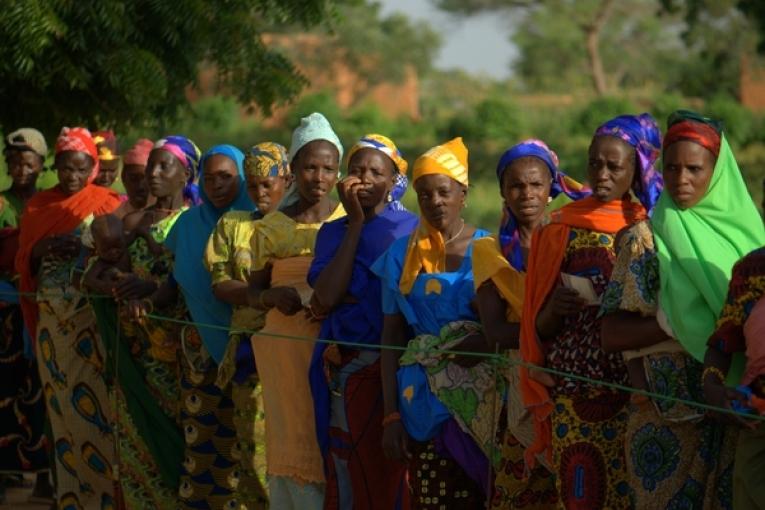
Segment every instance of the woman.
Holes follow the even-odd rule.
[[[253,257],[250,241],[253,235],[255,222],[276,209],[292,182],[292,177],[285,148],[276,143],[266,142],[252,147],[245,157],[244,170],[248,194],[257,207],[256,211],[230,211],[221,217],[207,243],[204,259],[205,265],[210,273],[215,297],[233,307],[230,324],[228,347],[219,366],[217,385],[224,388],[230,381],[235,409],[235,424],[238,442],[236,447],[239,455],[239,481],[235,497],[240,507],[252,510],[268,507],[268,500],[265,490],[265,451],[264,420],[262,410],[262,390],[255,367],[250,339],[251,333],[263,327],[265,312],[247,306],[248,281]]]
[[[99,158],[99,173],[94,181],[94,184],[105,187],[111,187],[117,179],[121,158],[118,151],[117,139],[113,131],[109,130],[97,131],[92,134],[97,147]]]
[[[305,280],[313,257],[316,236],[321,225],[346,215],[343,207],[332,201],[329,194],[338,179],[342,145],[325,117],[317,112],[303,118],[293,134],[290,157],[298,198],[296,202],[279,211],[272,211],[255,224],[251,244],[253,259],[250,276],[248,299],[251,307],[267,311],[263,330],[251,338],[258,373],[263,387],[264,407],[266,419],[266,446],[270,506],[281,509],[314,509],[322,507],[324,491],[324,473],[314,425],[314,409],[307,377],[314,343],[306,338],[317,338],[320,325],[304,315],[309,302],[311,291]],[[284,335],[298,338],[293,341]]]
[[[477,240],[474,245],[473,268],[479,315],[488,341],[512,359],[518,359],[520,316],[523,301],[525,272],[533,234],[542,226],[554,198],[575,200],[588,196],[589,190],[559,171],[557,155],[541,140],[526,140],[508,149],[502,156],[497,167],[497,175],[503,200],[503,216],[498,238],[488,237]],[[502,443],[502,457],[496,479],[493,506],[497,508],[549,508],[557,503],[557,494],[553,477],[547,466],[537,466],[526,474],[523,459],[524,447],[528,446],[532,426],[518,396],[518,369],[510,366],[505,373],[508,383],[507,426]]]
[[[350,149],[348,159],[348,176],[339,183],[337,190],[348,217],[323,225],[316,240],[315,256],[307,280],[314,290],[311,305],[312,314],[323,319],[320,338],[378,346],[383,322],[380,299],[380,280],[369,270],[372,264],[394,240],[410,233],[416,227],[417,217],[405,210],[399,200],[406,190],[407,163],[391,140],[381,135],[371,134],[363,137]],[[380,374],[380,351],[320,343],[315,346],[311,368],[311,381],[318,435],[326,466],[327,484],[324,508],[332,509],[347,505],[357,508],[393,509],[406,493],[404,483],[405,468],[402,464],[384,460],[381,448],[382,428],[382,392]]]
[[[126,192],[127,198],[114,213],[120,218],[124,218],[129,214],[140,211],[153,204],[155,200],[154,196],[150,194],[145,171],[149,156],[154,144],[150,139],[139,139],[132,148],[125,153],[121,175],[121,179]]]
[[[179,351],[182,327],[177,323],[148,318],[136,321],[133,316],[126,315],[121,318],[120,334],[129,347],[131,364],[137,371],[139,380],[129,387],[118,385],[115,393],[119,428],[120,480],[124,497],[128,508],[145,508],[176,509],[178,505],[178,492],[184,448],[183,439],[176,425],[180,413]],[[197,173],[200,151],[192,141],[182,136],[170,136],[157,141],[149,156],[145,173],[151,192],[156,198],[156,204],[141,211],[130,214],[124,220],[125,229],[147,228],[156,242],[163,243],[195,192],[191,187]],[[162,307],[161,314],[174,319],[186,319],[186,309],[182,301],[176,298],[172,283],[163,285],[173,266],[173,255],[166,250],[159,254],[152,253],[144,238],[138,238],[129,247],[133,273],[115,286],[114,295],[118,301],[142,300],[147,311]],[[131,410],[133,385],[151,396],[150,400],[143,399],[142,408]],[[152,419],[143,419],[145,406],[152,407],[147,413]]]
[[[394,461],[408,463],[411,500],[413,508],[479,508],[483,506],[489,483],[487,453],[474,437],[464,432],[461,426],[470,427],[476,417],[487,419],[479,413],[462,414],[445,405],[454,403],[447,394],[456,390],[481,400],[482,412],[495,385],[490,368],[482,362],[474,372],[443,361],[440,350],[485,350],[485,343],[475,323],[477,317],[472,305],[474,298],[471,264],[473,241],[488,234],[467,224],[461,216],[467,195],[468,176],[467,150],[460,137],[428,150],[414,164],[413,181],[421,212],[419,227],[413,234],[399,239],[373,264],[372,270],[381,280],[384,319],[382,341],[381,365],[384,401],[383,448],[387,457]],[[442,367],[460,374],[455,388],[449,386],[447,370],[426,371],[424,365]],[[423,347],[436,347],[435,356],[427,359],[417,358],[416,353]],[[401,356],[400,350],[411,337],[410,328],[417,337],[408,343],[411,350]],[[485,384],[486,392],[479,392],[472,383],[479,380]],[[473,360],[460,360],[467,365]]]
[[[115,192],[92,184],[98,172],[97,150],[90,134],[85,128],[63,128],[57,140],[55,162],[59,183],[56,187],[36,194],[28,201],[20,226],[19,252],[16,258],[16,267],[20,275],[19,291],[23,293],[37,293],[37,299],[22,298],[24,321],[36,344],[37,359],[51,428],[56,461],[56,496],[59,507],[76,506],[91,508],[107,504],[115,505],[114,448],[111,410],[107,393],[101,343],[92,312],[72,281],[72,274],[81,251],[80,234],[82,227],[96,215],[106,214],[117,208],[120,200]]]
[[[6,202],[6,207],[0,216],[0,228],[16,227],[27,202],[37,191],[36,184],[40,173],[43,169],[48,150],[44,137],[39,131],[31,128],[22,128],[7,135],[4,154],[9,176],[11,177],[12,183],[10,187],[0,193]]]
[[[670,117],[663,147],[664,178],[667,188],[656,208],[651,222],[640,222],[629,229],[622,238],[617,261],[609,288],[604,297],[603,312],[608,314],[603,322],[603,345],[611,351],[624,351],[625,359],[633,359],[638,365],[631,372],[632,386],[684,400],[704,401],[700,386],[703,348],[712,330],[715,318],[709,307],[721,305],[725,289],[725,277],[718,269],[727,258],[728,272],[736,256],[762,238],[762,227],[751,200],[742,199],[746,191],[732,156],[721,153],[721,137],[711,122],[688,112],[677,112]],[[731,474],[736,430],[704,414],[703,409],[667,401],[633,396],[633,412],[629,419],[627,437],[627,467],[637,509],[663,507],[684,501],[694,508],[733,508],[731,498]],[[717,203],[714,210],[699,204],[708,192],[714,193],[710,183],[713,173],[718,183],[732,182],[741,193],[729,194],[730,199]],[[700,273],[719,278],[715,305],[707,301],[715,295],[697,287]],[[685,323],[703,323],[706,330],[691,331]],[[706,253],[706,246],[717,246],[713,257]],[[759,228],[752,228],[750,213]],[[694,249],[694,238],[703,241]],[[715,160],[726,163],[716,168]],[[691,223],[702,227],[690,230]]]
[[[649,114],[618,117],[607,122],[596,131],[589,149],[588,179],[594,195],[568,205],[553,213],[552,223],[535,234],[530,255],[521,325],[521,357],[526,362],[597,381],[627,384],[626,371],[621,355],[605,353],[601,346],[599,300],[611,276],[614,260],[614,237],[621,229],[645,218],[659,193],[660,181],[652,165],[658,151],[659,129]],[[526,452],[526,463],[534,465],[536,455],[545,455],[555,470],[560,506],[571,509],[630,508],[629,489],[626,478],[624,451],[628,395],[596,384],[562,376],[558,377],[521,368],[521,389],[524,402],[534,418],[534,441]],[[627,119],[637,127],[630,139],[622,126]],[[655,148],[648,160],[643,146]],[[632,201],[631,189],[640,202]],[[582,290],[582,295],[574,288],[575,284]]]
[[[216,385],[218,367],[223,360],[228,342],[228,333],[225,328],[230,327],[232,310],[231,306],[215,297],[209,272],[205,269],[203,258],[208,239],[221,216],[231,210],[250,211],[255,207],[248,196],[243,167],[244,155],[240,150],[230,145],[218,145],[206,152],[199,163],[200,195],[202,204],[181,214],[165,241],[165,245],[175,257],[172,275],[183,294],[184,301],[195,327],[185,327],[182,333],[181,380],[181,421],[186,442],[180,493],[181,508],[232,508],[236,506],[235,492],[238,482],[237,462],[235,458],[234,407],[231,384]]]

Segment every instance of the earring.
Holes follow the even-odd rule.
[[[393,201],[393,198],[391,193],[390,192],[387,194],[386,201],[389,203]]]

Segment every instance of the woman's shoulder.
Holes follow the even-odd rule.
[[[734,266],[732,271],[733,275],[733,278],[748,278],[765,276],[765,247],[761,247],[752,251],[739,260]]]

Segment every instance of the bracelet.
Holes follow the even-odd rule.
[[[718,368],[713,366],[709,366],[704,369],[702,376],[702,384],[704,383],[708,375],[715,375],[718,379],[720,383],[724,383],[726,377],[724,373]]]
[[[383,418],[382,423],[383,428],[395,422],[399,422],[401,421],[401,417],[400,412],[397,411],[390,413]]]
[[[264,302],[264,295],[266,291],[267,290],[263,290],[259,293],[257,302],[260,309],[265,310],[269,309],[269,308]]]
[[[149,298],[145,298],[141,300],[141,301],[147,309],[145,313],[149,314],[153,313],[154,309],[154,305],[153,301]]]

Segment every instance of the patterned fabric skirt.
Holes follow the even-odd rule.
[[[42,387],[36,361],[27,359],[24,355],[23,322],[21,310],[18,305],[0,305],[0,382],[0,472],[9,473],[44,471],[49,469],[49,460],[47,450],[48,442],[44,432],[46,418]]]
[[[183,347],[181,390],[181,408],[180,417],[186,444],[179,493],[181,503],[180,508],[190,510],[237,509],[236,492],[239,481],[239,462],[235,454],[237,438],[234,422],[234,406],[231,383],[222,389],[215,384],[217,377],[217,367],[207,353],[196,330],[192,328],[185,328],[182,341]]]
[[[651,401],[644,397],[634,396],[631,406],[631,411],[627,427],[626,448],[629,483],[635,493],[635,510],[687,508],[698,509],[732,509],[732,485],[734,453],[738,430],[707,417],[699,421],[670,422],[662,418]]]
[[[241,383],[232,381],[232,397],[234,404],[234,422],[237,438],[237,442],[232,456],[239,461],[239,482],[236,492],[236,497],[240,510],[255,510],[268,508],[268,499],[266,489],[265,422],[265,416],[263,410],[262,389],[256,374],[254,374]]]
[[[115,447],[113,435],[113,416],[104,375],[104,360],[93,313],[87,301],[73,288],[62,289],[53,288],[51,296],[46,296],[44,287],[38,295],[39,313],[36,355],[52,432],[56,463],[56,495],[59,508],[107,509],[115,507]]]
[[[415,442],[410,439],[410,446],[412,457],[409,463],[411,506],[412,510],[440,510],[444,509],[455,510],[471,510],[485,508],[486,500],[479,485],[465,473],[463,469],[456,461],[441,454],[436,446],[435,441],[421,442]]]
[[[559,394],[553,398],[552,429],[553,466],[556,471],[556,485],[560,499],[558,507],[570,510],[618,510],[631,508],[631,500],[625,463],[625,436],[628,415],[627,396],[619,394],[591,390],[587,394],[574,398]]]
[[[327,468],[327,484],[324,505],[326,510],[342,508],[392,510],[398,508],[408,508],[408,492],[405,481],[406,465],[387,460],[382,450],[382,436],[383,402],[379,352],[347,349],[332,350],[340,356],[339,365],[331,365],[325,352],[325,366],[330,366],[331,413],[330,418],[330,446],[325,461]]]
[[[502,456],[500,465],[496,475],[492,508],[501,509],[513,509],[544,510],[557,507],[558,495],[553,474],[545,467],[538,465],[532,470],[529,476],[525,476],[524,447],[510,432],[506,430],[502,443]]]

